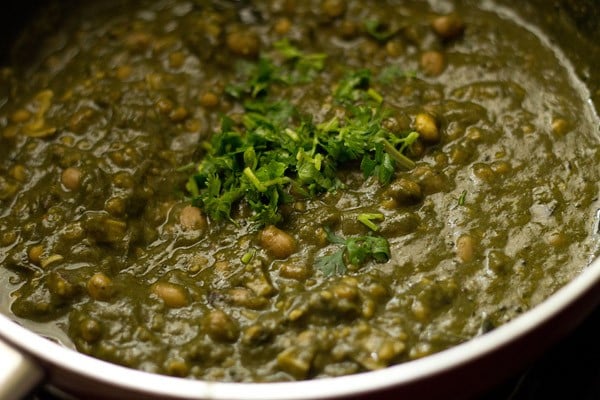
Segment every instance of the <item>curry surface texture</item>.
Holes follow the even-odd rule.
[[[236,2],[167,1],[103,3],[73,8],[56,30],[43,30],[28,64],[7,66],[0,71],[0,309],[29,328],[95,357],[150,372],[217,381],[283,381],[358,373],[420,358],[483,334],[535,306],[581,272],[597,253],[596,216],[600,158],[597,120],[569,66],[548,43],[505,12],[475,7],[414,1],[363,2],[349,0]],[[404,149],[406,165],[395,164],[391,181],[365,176],[361,161],[337,162],[333,187],[308,193],[285,185],[275,219],[261,224],[244,195],[232,202],[229,218],[215,218],[204,201],[191,202],[189,178],[211,150],[211,136],[228,128],[243,140],[249,129],[277,126],[277,135],[294,136],[308,119],[326,134],[343,135],[363,110],[378,131],[402,138],[415,131],[420,137]],[[378,238],[389,246],[389,255],[350,262],[348,238]],[[295,180],[294,170],[288,168],[288,175],[276,182]],[[334,268],[324,268],[324,259],[338,261]],[[315,155],[313,172],[323,168]],[[256,155],[244,152],[245,162]]]

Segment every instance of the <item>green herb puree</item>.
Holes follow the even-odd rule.
[[[465,0],[449,9],[431,1],[202,1],[162,0],[152,1],[87,2],[53,7],[32,25],[14,50],[16,63],[0,68],[0,310],[29,328],[94,357],[145,371],[204,380],[263,382],[308,379],[374,370],[426,356],[479,336],[537,305],[581,272],[598,253],[597,213],[600,172],[599,122],[563,57],[512,15]]]

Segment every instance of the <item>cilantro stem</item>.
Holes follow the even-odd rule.
[[[246,167],[243,171],[243,173],[250,181],[259,192],[263,193],[267,191],[268,187],[263,184],[249,167]]]
[[[370,229],[375,232],[379,230],[379,226],[378,226],[372,221],[383,221],[384,219],[384,215],[380,213],[363,213],[363,214],[358,215],[357,220],[362,223]]]
[[[378,92],[372,88],[369,88],[367,91],[367,95],[375,101],[376,103],[381,104],[383,101],[383,96]]]
[[[404,169],[409,170],[415,167],[415,163],[409,158],[404,155],[399,151],[388,141],[384,139],[382,142],[384,146],[385,151]]]

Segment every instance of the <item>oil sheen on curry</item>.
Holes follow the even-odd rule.
[[[39,19],[29,29],[41,31],[28,62],[3,67],[0,72],[0,303],[2,311],[32,330],[94,357],[145,371],[212,381],[271,382],[338,376],[383,368],[427,356],[492,330],[537,305],[581,272],[598,253],[597,219],[600,153],[598,121],[570,67],[556,50],[508,11],[492,7],[416,1],[365,2],[348,0],[192,1],[166,0],[150,2],[102,2],[74,8],[56,29],[44,29]]]

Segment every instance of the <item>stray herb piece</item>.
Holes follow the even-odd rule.
[[[270,85],[275,83],[286,84],[294,84],[310,82],[318,72],[324,69],[327,56],[322,53],[305,54],[299,49],[291,44],[286,38],[274,43],[274,49],[283,57],[284,65],[278,65],[270,57],[262,56],[256,64],[245,60],[238,62],[236,69],[241,81],[225,86],[225,92],[232,97],[239,100],[245,97],[257,98],[266,94]]]
[[[349,237],[345,239],[336,235],[327,228],[325,228],[330,243],[340,245],[338,249],[330,254],[319,257],[315,262],[316,267],[322,271],[326,276],[337,275],[344,275],[347,271],[346,257],[350,265],[361,266],[371,259],[379,263],[387,262],[391,256],[388,240],[382,237],[369,235]]]
[[[362,223],[370,229],[375,232],[379,230],[379,227],[373,222],[376,221],[383,221],[384,219],[384,215],[380,213],[363,213],[358,216],[357,220]]]
[[[385,85],[389,85],[399,78],[412,79],[417,77],[417,71],[407,71],[403,69],[396,65],[390,65],[383,68],[379,73],[376,78],[377,81]]]
[[[327,55],[323,53],[316,53],[306,54],[296,47],[291,44],[287,38],[274,43],[274,47],[282,56],[287,62],[291,62],[293,66],[292,72],[288,75],[286,80],[289,82],[304,83],[309,82],[315,75],[315,73],[323,70],[325,66],[325,62]]]
[[[249,251],[244,254],[241,258],[241,262],[244,264],[247,264],[252,260],[256,253],[256,250],[254,249],[250,249]]]
[[[461,194],[458,199],[458,204],[459,206],[463,206],[464,205],[466,200],[467,192],[468,191],[464,190],[461,193]]]

